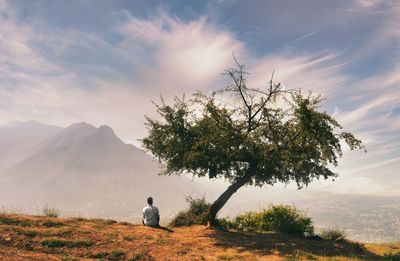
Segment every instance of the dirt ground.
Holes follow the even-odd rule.
[[[275,233],[244,233],[213,230],[203,226],[197,226],[178,228],[153,228],[110,220],[71,218],[67,219],[0,214],[0,260],[94,260],[98,259],[109,260],[384,260],[383,253],[400,253],[400,244],[364,244],[347,241],[337,242],[296,237]]]

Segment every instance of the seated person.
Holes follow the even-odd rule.
[[[144,207],[143,210],[143,219],[142,221],[143,225],[154,227],[159,227],[159,222],[160,218],[159,211],[157,207],[153,206],[153,198],[149,196],[147,200],[148,206]]]

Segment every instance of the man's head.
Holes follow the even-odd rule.
[[[148,197],[147,199],[147,203],[150,205],[154,204],[153,203],[153,198],[152,197]]]

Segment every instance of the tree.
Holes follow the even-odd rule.
[[[325,112],[319,112],[320,97],[309,93],[305,94],[300,90],[287,90],[279,83],[275,83],[272,76],[265,89],[248,87],[244,67],[235,60],[237,66],[225,71],[232,83],[225,88],[210,95],[206,95],[199,92],[195,93],[190,100],[176,97],[173,105],[167,105],[161,97],[161,105],[155,104],[162,120],[156,120],[146,117],[148,134],[142,141],[144,148],[152,153],[166,167],[162,174],[189,174],[201,177],[206,176],[211,179],[224,177],[231,185],[211,205],[208,216],[210,226],[217,226],[216,214],[240,187],[247,185],[261,186],[274,184],[278,182],[288,183],[294,180],[299,188],[306,186],[314,179],[325,178],[334,178],[338,175],[330,170],[329,165],[337,166],[337,158],[342,156],[342,140],[352,149],[363,148],[361,141],[348,132],[343,132],[340,124]]]

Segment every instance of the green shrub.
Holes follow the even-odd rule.
[[[211,205],[205,201],[204,195],[202,198],[194,198],[189,196],[185,198],[189,205],[187,209],[179,212],[172,220],[169,225],[176,227],[184,226],[199,225],[206,225],[208,220],[207,215],[208,211]]]
[[[251,211],[240,214],[232,220],[224,219],[220,219],[220,223],[224,228],[242,231],[260,232],[267,231],[274,231],[294,235],[303,235],[307,234],[312,235],[314,231],[312,223],[312,219],[294,207],[285,205],[270,205],[267,209],[263,209],[258,212]]]
[[[319,236],[324,239],[326,240],[330,240],[335,241],[345,240],[346,235],[345,234],[345,230],[338,227],[333,227],[335,228],[330,228],[324,229],[320,232]]]
[[[59,217],[61,215],[61,211],[58,210],[54,208],[50,207],[47,204],[42,210],[43,214],[48,217],[55,218]]]
[[[255,212],[251,211],[242,213],[236,216],[233,220],[223,219],[219,219],[219,224],[224,228],[228,229],[232,229],[241,231],[254,232],[259,232],[264,230],[264,224],[263,215],[265,211],[264,209],[263,211],[259,212]]]
[[[315,232],[312,223],[312,219],[299,210],[295,206],[281,205],[277,205],[275,206],[271,205],[265,212],[263,215],[264,225],[264,229],[268,229],[279,232],[287,234],[296,235],[303,235],[307,234],[311,235]]]
[[[383,260],[388,261],[400,261],[400,253],[396,253],[390,252],[389,253],[385,253],[384,256]]]

